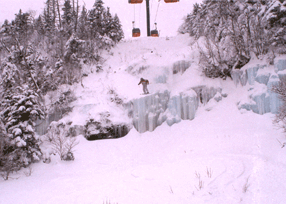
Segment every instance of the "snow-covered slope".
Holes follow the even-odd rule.
[[[284,142],[285,138],[284,134],[272,124],[273,114],[269,113],[262,115],[238,110],[237,103],[248,91],[246,87],[237,86],[230,80],[215,80],[207,79],[201,76],[197,65],[198,53],[189,36],[180,36],[169,39],[163,38],[144,38],[122,42],[109,53],[105,55],[107,60],[103,64],[104,72],[91,74],[83,80],[84,88],[79,85],[73,88],[78,98],[73,112],[63,120],[71,120],[75,124],[84,125],[88,118],[97,117],[97,113],[107,111],[111,113],[112,121],[130,121],[128,110],[109,99],[115,97],[114,93],[126,103],[148,97],[140,95],[142,88],[137,85],[141,77],[149,79],[151,83],[149,87],[151,94],[169,92],[169,98],[175,97],[181,93],[186,93],[193,87],[217,87],[225,97],[215,100],[216,96],[205,103],[199,102],[194,120],[183,120],[179,123],[168,126],[168,120],[151,132],[140,133],[134,128],[124,137],[118,139],[106,140],[87,141],[82,135],[78,136],[80,143],[76,148],[74,161],[70,162],[61,161],[57,156],[52,156],[52,162],[48,164],[39,163],[31,165],[32,175],[27,168],[11,176],[15,178],[7,181],[0,181],[0,203],[54,203],[83,203],[154,204],[221,203],[269,204],[284,203],[286,199],[286,179],[284,175],[286,166],[285,157],[285,150],[278,141]],[[191,65],[185,70],[180,69],[186,65]],[[185,65],[176,66],[181,63]]]
[[[106,111],[111,113],[110,118],[114,121],[119,122],[132,123],[139,132],[152,131],[166,120],[169,125],[179,122],[182,119],[193,119],[200,100],[205,103],[215,96],[217,92],[222,93],[222,85],[220,80],[211,80],[201,76],[198,66],[198,52],[191,38],[186,35],[169,38],[144,38],[128,40],[119,44],[109,52],[105,53],[104,57],[106,60],[102,65],[103,72],[91,74],[83,80],[84,87],[78,85],[75,91],[77,94],[78,99],[75,103],[75,109],[67,118],[72,121],[77,125],[84,125],[87,119],[92,118],[96,118],[96,114]],[[148,88],[151,93],[147,96],[142,96],[142,87],[137,85],[141,77],[149,80],[150,84]],[[123,106],[114,102],[114,97],[122,101]],[[127,115],[131,116],[129,119]]]

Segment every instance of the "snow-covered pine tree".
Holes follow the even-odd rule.
[[[75,25],[73,12],[70,0],[65,0],[63,8],[62,7],[63,12],[62,19],[62,23],[64,34],[64,36],[67,38],[65,39],[69,39],[73,32],[74,31],[74,27]]]
[[[43,36],[45,35],[45,28],[42,15],[39,15],[39,17],[35,19],[35,21],[34,25],[36,32],[37,30],[38,35]]]
[[[34,47],[30,44],[29,44],[25,46],[20,45],[18,41],[15,47],[14,45],[10,50],[10,55],[6,58],[5,62],[7,62],[4,64],[10,65],[6,68],[7,72],[9,67],[14,67],[13,69],[18,71],[18,76],[16,76],[22,80],[20,80],[16,81],[18,82],[17,86],[24,84],[28,85],[29,87],[33,87],[35,91],[36,90],[39,91],[39,88],[37,78],[37,71],[42,68],[42,65],[39,53],[35,51]]]
[[[102,5],[104,4],[102,0],[96,0],[94,4],[92,9],[89,11],[88,18],[89,29],[90,39],[98,39],[100,34],[102,37],[104,34],[104,32],[102,26],[103,16],[106,11],[105,12],[105,7]]]
[[[21,167],[18,162],[14,162],[18,160],[16,160],[17,155],[12,152],[13,147],[9,142],[9,138],[7,137],[7,133],[3,124],[1,120],[0,121],[0,174],[3,178],[4,180],[8,180],[11,173],[12,173],[19,170]]]
[[[9,141],[9,148],[8,152],[11,156],[11,162],[15,163],[19,167],[25,167],[31,163],[40,160],[42,154],[39,146],[39,142],[36,136],[34,131],[35,123],[36,118],[43,119],[45,114],[44,115],[43,109],[39,102],[39,98],[38,94],[28,88],[16,87],[17,88],[12,88],[8,91],[6,91],[1,102],[1,119],[5,127],[7,133],[7,137]]]
[[[16,32],[16,36],[21,43],[24,44],[28,42],[28,40],[33,33],[33,19],[29,13],[23,13],[20,8],[18,15],[17,13],[15,16],[14,24],[15,34]]]
[[[103,18],[101,24],[103,33],[109,35],[110,29],[111,31],[112,16],[110,12],[110,8],[108,6],[106,12],[103,13]]]
[[[116,13],[115,15],[111,20],[110,25],[109,23],[108,34],[109,38],[110,38],[116,43],[117,43],[124,38],[124,33],[122,29],[122,24],[121,26],[120,20],[117,15]]]
[[[284,0],[267,0],[269,1],[265,1],[265,5],[264,6],[265,10],[263,14],[265,14],[261,17],[264,21],[264,26],[266,27],[267,37],[267,41],[269,42],[270,48],[271,50],[280,54],[285,54],[286,52],[286,1]]]
[[[2,75],[2,82],[1,84],[4,91],[7,91],[14,87],[15,87],[22,83],[22,81],[20,71],[15,64],[12,63],[8,61],[4,61],[2,65],[2,70],[3,68]]]
[[[45,5],[44,13],[44,17],[46,25],[46,28],[49,30],[47,31],[52,31],[56,26],[56,7],[55,0],[46,0]]]
[[[201,45],[202,62],[206,62],[207,65],[203,65],[203,69],[207,75],[211,77],[224,76],[222,69],[227,70],[227,74],[232,69],[238,69],[245,65],[250,60],[253,52],[257,58],[275,50],[279,53],[286,53],[285,47],[286,41],[286,4],[284,1],[274,0],[263,1],[251,0],[242,0],[244,1],[235,0],[231,1],[225,0],[216,1],[206,0],[199,4],[194,4],[193,11],[187,17],[184,23],[180,28],[180,33],[188,33],[196,38],[205,37],[206,41],[206,46]]]
[[[65,47],[64,60],[64,72],[68,80],[67,83],[71,84],[75,82],[80,78],[82,65],[81,64],[81,57],[84,55],[83,46],[85,42],[85,41],[78,39],[74,33],[66,43]]]
[[[10,47],[13,36],[14,36],[13,31],[14,31],[13,29],[13,25],[7,20],[5,20],[3,25],[1,27],[0,32],[1,40],[5,43],[5,47],[6,46]],[[3,45],[1,42],[2,46],[3,46]]]
[[[88,16],[87,11],[84,5],[82,8],[82,9],[79,19],[78,23],[77,36],[80,38],[78,39],[87,40],[88,38]]]

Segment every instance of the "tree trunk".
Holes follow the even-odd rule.
[[[56,9],[55,0],[53,0],[52,5],[53,3],[53,23],[55,26],[56,18]]]
[[[58,15],[59,19],[59,23],[60,29],[62,27],[61,18],[60,10],[59,3],[58,1],[60,0],[56,0],[57,6]]]
[[[72,9],[72,11],[75,12],[75,5],[74,0],[72,0],[72,6],[73,4]]]
[[[250,48],[252,44],[253,46],[253,43],[251,33],[250,22],[250,18],[251,17],[247,16],[247,39],[248,37],[247,42],[247,49],[248,53],[247,54],[249,58],[250,54],[250,50],[251,50]]]
[[[77,6],[76,11],[75,24],[74,30],[76,33],[78,24],[78,19],[79,7],[78,0],[77,1]]]

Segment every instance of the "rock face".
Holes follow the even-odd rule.
[[[272,87],[278,84],[281,79],[286,76],[286,59],[279,59],[274,61],[274,66],[258,65],[244,69],[240,70],[236,70],[232,72],[232,76],[233,80],[236,85],[249,86],[247,99],[243,100],[238,103],[238,108],[241,109],[251,110],[256,113],[261,114],[270,113],[276,114],[283,103],[281,101],[276,93],[272,92]]]
[[[108,118],[103,118],[105,119],[98,121],[93,120],[95,119],[90,119],[86,124],[84,130],[84,134],[86,139],[89,140],[108,139],[115,138],[119,138],[124,136],[127,135],[131,128],[130,125],[124,123],[116,124],[112,123]]]

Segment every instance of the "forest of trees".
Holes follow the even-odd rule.
[[[203,0],[202,4],[194,4],[192,12],[187,17],[184,23],[180,28],[179,32],[184,33],[188,33],[199,41],[204,43],[199,43],[201,56],[200,55],[202,69],[206,76],[211,77],[229,77],[231,69],[238,69],[247,63],[253,57],[260,58],[267,57],[270,64],[273,63],[273,60],[277,54],[286,54],[286,0]]]
[[[101,51],[108,50],[122,39],[124,35],[120,21],[117,15],[112,15],[109,8],[104,7],[104,2],[101,0],[96,0],[92,8],[88,11],[84,6],[80,6],[77,0],[46,0],[43,13],[36,17],[32,13],[20,11],[15,15],[15,19],[10,22],[6,19],[0,30],[0,39],[1,89],[0,104],[1,111],[0,132],[0,172],[6,172],[5,176],[9,175],[9,171],[15,171],[27,166],[41,157],[41,153],[34,130],[36,119],[44,117],[45,113],[43,105],[43,98],[48,91],[55,90],[62,84],[70,84],[80,82],[82,75],[82,69],[85,64],[97,66],[101,59]]]

